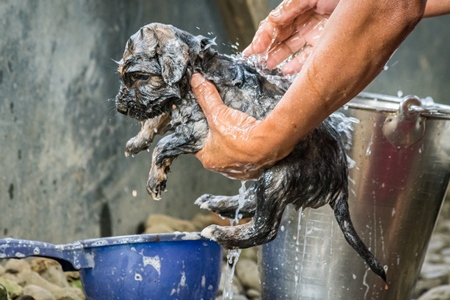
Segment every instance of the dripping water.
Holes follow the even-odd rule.
[[[233,278],[235,271],[236,266],[242,249],[229,249],[228,251],[224,282],[223,292],[222,296],[222,300],[233,300],[233,287],[232,289]],[[245,181],[241,181],[241,186],[239,189],[239,193],[238,206],[236,210],[235,217],[234,219],[230,220],[230,227],[238,224],[240,219],[242,219],[242,214],[239,214],[240,209],[244,206],[245,200],[245,192],[246,190]]]

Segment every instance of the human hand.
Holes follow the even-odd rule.
[[[272,11],[266,19],[261,22],[252,42],[243,52],[246,57],[255,54],[262,55],[265,60],[268,68],[274,68],[292,55],[294,57],[282,67],[282,72],[289,74],[298,73],[301,69],[319,39],[329,17],[340,0],[317,0],[313,1],[303,0],[290,0],[288,1],[283,1],[277,8]]]
[[[254,118],[240,111],[230,108],[223,104],[222,100],[214,85],[199,74],[197,73],[192,76],[191,81],[192,89],[207,119],[209,127],[209,134],[203,149],[196,153],[196,157],[200,160],[205,168],[222,174],[231,178],[245,180],[258,178],[261,174],[264,168],[276,162],[275,153],[268,148],[268,143],[264,141],[268,135],[260,135],[256,129],[260,122]]]

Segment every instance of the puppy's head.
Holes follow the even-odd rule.
[[[192,73],[187,71],[189,65],[193,63],[202,52],[215,42],[201,36],[196,37],[172,26],[157,23],[153,23],[143,27],[128,40],[122,59],[119,63],[118,71],[121,78],[121,86],[116,99],[116,108],[119,112],[139,120],[149,119],[169,111],[171,106],[184,96],[189,85],[189,76],[184,75]]]

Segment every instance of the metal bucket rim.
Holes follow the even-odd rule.
[[[361,92],[358,96],[349,102],[344,106],[344,110],[349,108],[356,109],[369,110],[386,113],[395,113],[399,111],[399,106],[405,99],[414,98],[419,99],[418,97],[414,96],[399,97],[382,94],[366,92]],[[431,118],[444,119],[450,120],[450,106],[437,103],[430,105],[426,103],[429,98],[420,99],[421,101],[423,104],[417,108],[417,112],[423,117]],[[364,103],[364,101],[372,101],[372,103]]]

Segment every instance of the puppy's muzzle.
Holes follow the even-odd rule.
[[[128,106],[124,103],[118,102],[117,99],[115,104],[116,106],[116,110],[120,113],[126,115],[128,115]]]
[[[131,117],[140,120],[145,119],[148,115],[146,106],[136,101],[136,96],[134,91],[123,88],[120,92],[116,97],[115,102],[116,110],[120,113]]]
[[[115,102],[116,110],[120,113],[125,114],[123,115],[128,115],[129,108],[128,106],[128,102],[130,102],[126,99],[130,99],[133,95],[130,95],[130,91],[127,89],[122,85],[120,89],[118,94],[116,95]]]

